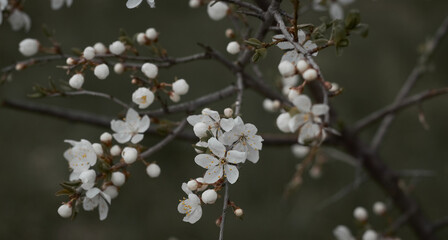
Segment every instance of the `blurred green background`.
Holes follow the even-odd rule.
[[[61,155],[68,146],[63,139],[87,139],[95,143],[105,129],[3,108],[0,111],[0,148],[1,154],[0,182],[2,191],[0,201],[0,239],[166,239],[173,237],[180,239],[217,239],[219,230],[214,223],[220,214],[222,202],[203,208],[203,218],[194,225],[182,222],[182,216],[177,211],[178,200],[185,196],[180,187],[182,182],[201,175],[205,171],[193,162],[195,154],[189,143],[179,141],[171,144],[147,160],[158,162],[162,169],[161,177],[154,179],[147,178],[143,165],[137,164],[130,167],[132,175],[112,204],[107,220],[100,223],[97,212],[83,212],[73,221],[60,218],[56,211],[60,203],[67,199],[53,196],[59,188],[58,183],[68,179],[67,163]],[[289,147],[264,147],[258,164],[247,164],[241,169],[238,183],[231,186],[230,197],[246,212],[243,222],[229,213],[225,234],[226,239],[333,239],[332,230],[336,225],[345,224],[355,231],[356,225],[352,217],[352,211],[357,205],[369,208],[372,226],[379,231],[387,226],[385,219],[374,216],[370,209],[375,200],[389,201],[376,184],[370,181],[342,199],[322,210],[318,209],[320,204],[354,179],[355,169],[338,161],[330,161],[324,165],[322,178],[316,180],[306,176],[302,187],[286,200],[282,198],[284,187],[290,179],[301,159],[293,158]],[[349,125],[370,112],[391,102],[414,65],[418,56],[418,46],[434,33],[447,14],[448,1],[423,0],[359,1],[345,9],[356,8],[361,11],[363,22],[370,24],[369,38],[365,39],[355,36],[351,37],[351,46],[339,57],[332,48],[320,53],[317,59],[328,81],[339,83],[345,90],[341,96],[331,100],[345,124]],[[151,9],[145,4],[134,10],[125,9],[125,1],[74,1],[72,7],[53,12],[50,8],[50,0],[26,1],[26,12],[32,17],[33,25],[29,33],[11,31],[7,22],[0,26],[0,66],[6,66],[24,58],[17,50],[19,41],[27,37],[38,38],[48,46],[40,27],[43,23],[56,31],[56,38],[67,52],[73,47],[83,48],[99,41],[109,44],[117,39],[121,27],[132,35],[153,26],[161,32],[160,41],[171,56],[184,56],[202,51],[195,43],[204,43],[224,52],[228,41],[224,36],[225,28],[232,26],[228,20],[217,22],[209,20],[205,8],[189,9],[187,0],[157,0],[157,9]],[[423,104],[430,130],[424,130],[418,120],[416,106],[399,114],[382,144],[381,157],[394,169],[424,169],[434,171],[435,177],[417,179],[414,194],[431,220],[448,215],[448,190],[447,97],[443,96]],[[176,76],[188,79],[191,91],[183,100],[188,100],[225,86],[235,81],[234,77],[215,61],[200,61],[159,71],[160,78],[169,82]],[[69,80],[64,71],[55,67],[64,61],[29,68],[13,74],[13,81],[0,87],[0,99],[25,99],[34,83],[47,84],[49,75],[53,79]],[[30,100],[34,102],[84,110],[113,117],[122,110],[106,100],[89,97]],[[249,90],[244,95],[243,113],[245,122],[255,123],[260,132],[278,133],[274,124],[277,114],[266,113],[261,106],[262,97]],[[448,40],[444,40],[432,62],[432,71],[419,81],[413,92],[447,86]],[[87,74],[85,88],[110,93],[129,102],[134,87],[126,76],[113,74],[106,80],[100,82],[91,74]],[[281,52],[272,48],[267,58],[260,63],[267,79],[273,85],[278,77],[277,66]],[[302,23],[318,23],[318,17],[326,13],[310,13],[300,18]],[[402,239],[415,239],[409,228],[405,227],[398,232]],[[231,98],[211,106],[220,111],[232,102]],[[143,142],[147,147],[155,144],[160,138],[147,136]],[[448,239],[448,229],[438,232],[439,239]],[[374,128],[362,136],[368,140]],[[397,216],[397,211],[393,210],[392,216]]]

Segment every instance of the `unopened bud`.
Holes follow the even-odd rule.
[[[233,116],[233,110],[230,108],[226,108],[225,110],[224,108],[224,113],[225,117],[230,118]]]
[[[238,217],[242,217],[243,215],[243,210],[241,208],[237,208],[234,212],[234,214]]]

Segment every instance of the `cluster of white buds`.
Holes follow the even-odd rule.
[[[148,28],[144,33],[142,32],[137,34],[136,37],[137,43],[140,45],[149,45],[158,40],[158,38],[159,34],[155,28]]]
[[[181,200],[178,209],[180,213],[186,214],[183,221],[194,223],[199,220],[202,214],[201,203],[208,204],[212,204],[216,202],[218,194],[217,193],[222,187],[226,183],[234,184],[239,177],[239,173],[238,166],[248,160],[256,164],[259,159],[259,152],[262,148],[262,143],[263,139],[257,134],[257,129],[253,124],[247,123],[245,124],[239,116],[233,118],[233,110],[229,108],[224,109],[224,118],[218,112],[205,108],[200,115],[192,115],[187,118],[188,123],[193,126],[194,134],[201,139],[194,148],[199,153],[195,158],[195,163],[207,170],[202,178],[194,180],[184,183],[182,188],[188,196],[188,199]],[[203,192],[200,199],[196,194],[201,191]],[[242,216],[242,210],[234,214]],[[213,186],[213,189],[207,189],[208,186]]]

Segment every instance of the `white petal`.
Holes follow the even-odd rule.
[[[291,51],[286,52],[282,57],[280,62],[284,61],[288,61],[292,63],[297,63],[298,59],[300,58],[300,54],[295,50],[291,50]]]
[[[306,38],[306,33],[302,30],[298,30],[298,41],[302,46],[305,42]]]
[[[220,124],[221,128],[225,131],[227,132],[231,130],[232,130],[232,127],[233,129],[235,123],[233,119],[227,119],[223,118],[222,120],[221,118]]]
[[[188,195],[188,194],[192,194],[192,191],[188,189],[187,185],[188,184],[184,182],[181,187],[184,192]]]
[[[129,141],[131,139],[132,135],[128,133],[123,132],[121,133],[117,133],[113,134],[113,136],[117,142],[121,143],[125,143]]]
[[[232,184],[236,182],[239,176],[239,172],[236,166],[231,165],[227,164],[225,164],[224,168],[226,179],[227,177],[228,182]]]
[[[258,130],[255,125],[249,123],[244,125],[245,129],[245,135],[247,136],[254,135],[256,134]]]
[[[320,129],[319,125],[308,122],[301,128],[298,141],[299,141],[299,143],[303,144],[307,141],[314,140],[320,133]]]
[[[253,163],[257,163],[259,159],[259,151],[252,148],[248,148],[247,160],[251,161]]]
[[[218,165],[211,169],[207,170],[204,176],[204,182],[210,184],[212,184],[219,180],[223,175],[223,168],[221,164]]]
[[[283,41],[278,43],[277,42],[277,47],[278,47],[283,50],[295,49],[294,48],[294,46],[288,41]],[[285,36],[282,34],[278,34],[280,35],[274,35],[273,37],[273,41],[284,39],[285,39]]]
[[[86,211],[91,211],[98,206],[99,202],[99,198],[97,197],[93,198],[89,198],[85,197],[83,201],[83,209]]]
[[[336,3],[332,3],[330,6],[329,12],[332,19],[343,19],[344,15],[344,13],[342,8],[340,4]]]
[[[219,122],[220,118],[219,113],[216,111],[211,110],[207,109],[204,109],[203,111],[203,115],[210,117],[216,122]]]
[[[98,195],[101,191],[100,189],[96,188],[91,188],[93,189],[89,189],[86,193],[86,197],[89,198],[93,198]]]
[[[105,200],[101,198],[99,201],[99,205],[98,209],[99,213],[99,217],[101,221],[105,220],[107,218],[109,207]]]
[[[199,122],[202,122],[204,117],[203,115],[192,115],[188,117],[187,118],[187,122],[192,126],[193,126]]]
[[[245,160],[247,156],[246,152],[241,152],[233,150],[231,150],[227,152],[227,157],[226,157],[228,162],[236,164],[240,163],[244,161],[246,161]]]
[[[232,144],[239,139],[240,135],[237,134],[236,131],[233,130],[229,132],[226,132],[223,134],[219,136],[219,141],[224,144],[226,145],[230,145]]]
[[[196,156],[194,160],[196,164],[197,164],[202,167],[208,169],[210,169],[215,166],[219,164],[219,160],[212,156],[208,154],[200,154]]]
[[[311,101],[309,97],[305,95],[299,95],[293,99],[293,104],[297,107],[300,112],[306,113],[310,112],[311,108]]]
[[[312,106],[312,110],[311,111],[314,115],[318,116],[326,114],[329,110],[329,109],[328,105],[324,104],[316,104]]]
[[[301,114],[296,114],[289,122],[289,127],[291,131],[291,132],[295,132],[299,127],[310,120],[310,117],[308,113],[299,113]]]
[[[53,10],[57,10],[61,8],[63,5],[65,0],[52,0],[51,3],[51,7]]]
[[[138,132],[141,133],[145,132],[149,127],[150,125],[150,120],[148,116],[146,115],[140,120],[139,125]]]
[[[178,205],[178,212],[182,214],[185,214],[187,210],[185,207],[186,205],[190,205],[189,203],[189,199],[184,200],[180,201],[180,203]]]
[[[70,182],[71,181],[78,180],[80,175],[82,172],[72,172],[69,177]]]
[[[188,222],[192,224],[196,223],[201,217],[202,215],[202,208],[199,206],[195,208],[189,213],[189,215],[184,217],[183,221]]]
[[[127,130],[128,126],[124,121],[118,120],[112,120],[111,123],[111,129],[116,132],[121,132]]]
[[[261,136],[257,135],[255,135],[247,137],[247,144],[252,148],[256,150],[261,150],[262,148],[262,144],[263,138]]]
[[[143,0],[128,0],[126,4],[126,7],[130,9],[134,8],[140,5],[142,1]]]
[[[147,0],[148,5],[152,8],[155,8],[155,0]]]
[[[137,134],[133,136],[131,140],[132,143],[135,144],[139,143],[142,139],[143,141],[144,135],[142,134]]]
[[[224,157],[226,149],[224,145],[215,138],[213,137],[208,140],[209,147],[213,154],[215,154],[217,157],[222,158]]]

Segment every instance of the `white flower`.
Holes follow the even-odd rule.
[[[90,167],[95,165],[97,160],[97,156],[90,142],[83,139],[79,142],[71,140],[64,140],[73,146],[64,152],[64,157],[68,162],[70,167],[73,171],[70,176],[70,181],[78,179],[81,173],[89,169]]]
[[[23,40],[19,43],[19,50],[23,55],[28,57],[36,54],[39,50],[40,43],[36,39],[32,39],[28,38]]]
[[[306,81],[312,81],[316,79],[318,75],[316,70],[311,68],[309,69],[307,69],[302,75],[303,79]]]
[[[96,172],[93,170],[85,170],[87,171],[83,171],[79,176],[79,178],[82,182],[82,183],[81,187],[85,190],[88,190],[92,188],[95,184],[96,182]]]
[[[188,195],[188,199],[185,199],[181,200],[178,206],[178,212],[182,214],[186,214],[186,215],[183,219],[184,222],[188,222],[192,224],[196,222],[201,218],[202,214],[201,202],[199,198],[196,194],[194,194],[187,188],[187,184],[183,182],[182,186],[182,190]]]
[[[283,61],[278,65],[278,69],[281,75],[285,77],[289,77],[295,74],[296,69],[294,65],[291,62],[287,61]]]
[[[286,40],[285,36],[281,34],[273,36],[273,41],[281,40],[285,40],[280,42],[277,45],[280,49],[288,51],[283,55],[281,61],[288,61],[292,63],[297,63],[302,57],[303,59],[303,55],[298,53],[295,48],[294,45],[287,41]],[[306,33],[302,30],[298,30],[298,44],[300,44],[305,50],[310,51],[311,51],[317,48],[317,45],[312,42],[311,40],[307,40],[307,38]],[[317,56],[318,52],[316,52],[311,55],[316,56]]]
[[[188,92],[189,88],[189,86],[185,80],[183,79],[179,79],[172,84],[172,88],[174,92],[175,93],[179,95],[184,95]]]
[[[108,210],[109,210],[109,206],[111,203],[111,197],[97,188],[92,188],[87,191],[84,198],[83,203],[83,207],[85,211],[91,211],[95,208],[98,207],[99,215],[100,220],[103,220],[107,218]]]
[[[331,83],[331,88],[328,90],[331,92],[335,92],[339,90],[339,84],[337,83]]]
[[[144,87],[140,87],[133,93],[132,98],[133,102],[139,105],[139,108],[142,109],[146,108],[153,103],[155,97],[153,92],[148,89],[149,88]]]
[[[279,115],[276,120],[276,124],[279,129],[283,132],[286,133],[290,133],[291,131],[289,125],[289,123],[291,119],[290,113],[286,112]]]
[[[109,69],[107,65],[105,64],[101,64],[97,66],[96,66],[94,70],[94,74],[97,78],[102,80],[107,78],[109,74]]]
[[[202,201],[206,204],[214,204],[216,202],[217,198],[217,194],[215,190],[211,189],[204,191],[201,196]]]
[[[343,19],[344,17],[343,6],[350,4],[354,2],[354,0],[344,0],[326,1],[326,3],[327,7],[321,4],[325,2],[322,0],[314,0],[313,3],[313,9],[317,11],[325,11],[329,10],[329,13],[332,19]]]
[[[118,195],[118,189],[117,187],[113,185],[110,185],[106,187],[103,192],[108,195],[109,195],[111,199],[113,199],[117,197]]]
[[[84,76],[80,73],[73,75],[69,80],[69,85],[73,88],[78,89],[82,88],[82,87],[84,83]]]
[[[137,159],[138,155],[138,151],[135,148],[131,147],[125,147],[122,152],[121,154],[123,159],[125,163],[130,164],[134,163]]]
[[[266,98],[263,102],[263,107],[266,111],[271,112],[275,112],[279,110],[281,104],[280,103],[278,100],[273,100]]]
[[[86,60],[92,60],[95,56],[95,49],[92,47],[89,46],[85,48],[83,52],[83,55]]]
[[[230,38],[234,38],[235,37],[235,33],[234,33],[233,29],[229,28],[227,30],[226,28],[225,35],[226,37],[230,39]]]
[[[114,72],[117,74],[121,74],[123,73],[125,68],[123,64],[121,63],[116,63],[114,66]]]
[[[126,4],[126,7],[130,9],[135,8],[141,4],[143,0],[128,0]],[[152,8],[155,8],[155,0],[147,0],[148,5]]]
[[[148,129],[150,125],[150,121],[149,117],[145,115],[142,119],[139,115],[135,110],[130,108],[127,113],[125,121],[119,120],[111,120],[111,127],[116,133],[113,134],[113,136],[117,142],[121,143],[125,143],[129,141],[135,144],[141,141],[144,137],[143,133]]]
[[[200,166],[207,170],[204,176],[205,183],[214,183],[223,177],[223,176],[227,178],[228,182],[232,184],[236,182],[239,176],[239,172],[236,164],[244,162],[247,156],[248,155],[244,152],[233,150],[226,151],[226,147],[220,142],[215,138],[213,137],[208,140],[208,144],[211,151],[214,155],[206,154],[200,154],[195,157],[195,162]]]
[[[102,156],[104,152],[103,151],[102,145],[98,143],[93,143],[92,146],[97,156]]]
[[[373,206],[373,212],[377,215],[383,215],[387,210],[387,209],[386,205],[382,202],[375,202]]]
[[[333,230],[333,234],[336,239],[339,240],[355,240],[355,239],[352,235],[350,231],[347,227],[343,225],[339,225]]]
[[[161,172],[161,168],[159,167],[160,166],[154,163],[152,163],[147,166],[146,171],[149,177],[154,178],[155,178],[159,177]]]
[[[101,134],[100,139],[101,142],[108,143],[112,141],[112,135],[110,133],[106,132],[105,132]]]
[[[145,45],[147,41],[147,39],[145,35],[145,33],[138,33],[136,39],[138,43],[138,44],[143,45]]]
[[[119,187],[123,185],[124,185],[124,184],[126,180],[126,176],[121,172],[113,172],[111,175],[111,181],[115,186]]]
[[[120,146],[116,145],[115,145],[111,147],[110,152],[112,156],[117,156],[121,154],[121,150]]]
[[[96,54],[105,54],[107,53],[107,49],[105,45],[103,43],[99,42],[98,42],[96,43],[95,43],[93,47],[95,51]]]
[[[222,2],[211,1],[208,5],[207,10],[207,12],[210,18],[213,20],[217,21],[222,19],[226,16],[229,9],[228,5]]]
[[[309,147],[297,144],[293,144],[291,148],[293,155],[298,158],[302,158],[306,156],[309,152],[310,148]]]
[[[221,135],[222,134],[222,130],[226,131],[230,131],[233,128],[234,124],[234,120],[232,119],[224,119],[226,118],[221,119],[219,113],[215,111],[208,109],[204,109],[201,115],[193,115],[188,117],[187,120],[190,125],[194,126],[198,123],[201,122],[205,124],[208,130],[210,130],[213,135],[213,136],[217,137]]]
[[[125,52],[126,48],[124,44],[123,43],[119,41],[117,41],[113,42],[113,43],[109,45],[109,49],[111,53],[116,55],[120,55]]]
[[[189,6],[192,8],[198,8],[200,6],[201,2],[200,0],[190,0],[189,2]]]
[[[15,31],[17,31],[23,28],[24,28],[27,33],[30,30],[31,26],[31,20],[29,16],[24,12],[21,11],[16,8],[15,8],[11,14],[9,16],[8,20],[10,24],[12,29]]]
[[[362,239],[363,240],[378,240],[378,235],[375,231],[371,230],[368,230],[363,234]]]
[[[63,7],[64,3],[65,3],[67,7],[70,7],[72,4],[73,0],[51,0],[51,7],[53,10],[57,10]]]
[[[362,222],[367,220],[368,216],[368,214],[365,208],[361,207],[358,207],[354,209],[353,215],[355,219]]]
[[[235,124],[232,130],[223,134],[219,139],[224,145],[234,146],[233,149],[238,151],[247,153],[247,159],[253,163],[257,163],[259,159],[259,151],[262,147],[263,138],[255,133],[258,131],[255,125],[248,123],[244,124],[243,120],[238,116],[235,120]],[[246,162],[244,158],[243,163]]]
[[[231,41],[233,42],[228,43],[227,48],[226,47],[227,52],[233,55],[238,54],[240,52],[241,48],[239,43],[235,41]]]
[[[302,144],[306,141],[313,140],[321,135],[321,139],[324,139],[325,135],[325,131],[322,130],[321,125],[321,121],[318,116],[326,114],[329,110],[329,107],[325,104],[316,104],[312,105],[311,101],[308,96],[304,95],[299,95],[293,100],[293,104],[296,106],[300,113],[293,116],[289,122],[289,127],[291,132],[295,132],[296,130],[300,128],[300,132],[298,142]]]
[[[159,34],[156,30],[155,28],[148,28],[145,33],[145,35],[149,40],[153,41],[157,39]]]
[[[57,211],[60,216],[64,218],[68,218],[72,216],[72,207],[68,204],[64,204],[60,206]]]
[[[155,79],[157,77],[158,73],[158,68],[155,64],[149,63],[144,63],[141,68],[141,70],[147,77],[151,79]]]

